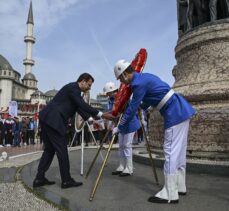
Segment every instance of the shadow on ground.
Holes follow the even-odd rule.
[[[101,157],[99,156],[96,163],[87,179],[80,175],[81,151],[78,150],[70,152],[71,173],[73,178],[84,183],[81,187],[66,189],[61,189],[61,185],[59,169],[57,159],[55,159],[46,175],[48,179],[57,181],[55,185],[32,189],[32,182],[37,172],[38,160],[27,165],[22,169],[21,178],[26,185],[37,194],[50,201],[69,210],[75,211],[79,210],[86,211],[160,211],[185,211],[211,211],[220,210],[229,211],[229,177],[203,174],[198,174],[188,173],[187,178],[188,195],[180,197],[179,204],[175,205],[171,204],[154,204],[147,202],[147,198],[156,193],[162,186],[156,185],[151,166],[138,163],[134,163],[134,175],[129,177],[122,178],[118,176],[112,176],[111,173],[117,166],[117,151],[112,151],[109,159],[108,164],[105,168],[96,192],[93,201],[89,201],[90,195],[100,168],[102,163]],[[96,153],[96,149],[85,149],[84,154],[84,173],[85,175]],[[161,185],[163,183],[163,177],[161,169],[157,169],[158,177]],[[104,150],[103,154],[107,153]]]

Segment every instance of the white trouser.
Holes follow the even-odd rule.
[[[116,171],[121,171],[124,173],[132,174],[133,172],[132,152],[132,143],[134,136],[135,132],[131,132],[133,133],[123,134],[119,134],[119,165]]]
[[[164,150],[165,156],[164,171],[165,183],[163,189],[156,194],[155,196],[163,199],[167,199],[169,203],[172,200],[179,200],[178,192],[186,193],[185,177],[186,159],[187,140],[189,124],[189,119],[179,124],[169,128],[165,130],[164,139]]]
[[[165,156],[164,171],[164,175],[168,175],[172,174],[173,175],[178,173],[178,169],[185,169],[186,167],[186,157],[187,143],[189,124],[190,120],[186,120],[186,121],[171,127],[165,130],[164,137],[164,152]]]
[[[186,169],[180,168],[178,171],[178,176],[177,180],[178,178],[177,184],[178,188],[178,192],[182,193],[186,193],[187,189],[186,191]]]
[[[123,134],[119,133],[119,137],[118,135],[119,141],[119,152],[120,158],[132,159],[132,143],[135,132],[131,132],[133,133]]]

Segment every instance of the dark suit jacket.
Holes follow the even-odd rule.
[[[81,91],[77,82],[73,82],[64,86],[48,104],[41,112],[40,110],[39,117],[40,121],[48,125],[57,131],[62,135],[66,133],[68,120],[71,117],[77,112],[81,115],[84,120],[86,120],[91,116],[95,116],[100,112],[96,109],[95,109],[86,103],[83,99],[81,95]]]

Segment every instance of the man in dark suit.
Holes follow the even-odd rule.
[[[89,73],[85,73],[80,75],[77,81],[68,84],[63,87],[56,95],[53,99],[39,114],[39,119],[42,133],[42,139],[44,142],[44,150],[38,167],[38,171],[35,179],[33,183],[33,187],[37,187],[45,185],[51,185],[56,183],[48,180],[45,176],[46,171],[48,170],[52,162],[53,158],[56,153],[58,159],[61,178],[62,181],[61,188],[65,188],[74,187],[82,185],[82,182],[77,182],[71,177],[69,160],[67,146],[68,142],[66,134],[67,130],[68,119],[74,115],[77,111],[81,115],[83,119],[92,122],[94,117],[101,117],[103,113],[92,107],[85,102],[81,96],[81,92],[87,92],[91,87],[94,81],[93,77]]]

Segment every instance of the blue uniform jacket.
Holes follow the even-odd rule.
[[[131,86],[133,94],[132,98],[120,124],[118,129],[122,130],[128,125],[131,120],[135,114],[142,101],[144,105],[144,109],[150,106],[156,107],[170,89],[171,89],[169,85],[156,76],[152,74],[146,73],[133,73],[133,77],[131,82]],[[164,128],[166,129],[173,126],[178,124],[190,118],[194,115],[196,111],[192,107],[183,97],[175,93],[167,102],[161,109],[160,112],[164,119]]]
[[[123,127],[120,129],[120,133],[123,134],[131,133],[136,131],[140,128],[140,124],[136,114],[136,113],[135,111],[135,115],[133,115],[128,123],[128,124],[125,125],[125,127]],[[112,108],[114,103],[114,99],[112,96],[110,99],[109,97],[108,106],[108,111],[112,111]],[[129,105],[128,105],[126,110],[127,110]]]

